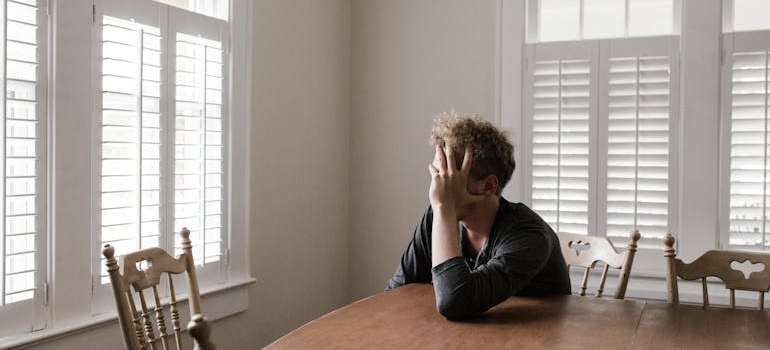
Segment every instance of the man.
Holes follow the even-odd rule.
[[[468,117],[449,112],[435,119],[430,142],[435,146],[435,156],[428,168],[431,178],[429,193],[430,205],[414,232],[413,238],[388,284],[387,290],[413,282],[433,282],[438,312],[450,320],[463,319],[483,312],[514,295],[553,293],[571,294],[571,287],[567,266],[560,249],[557,236],[543,219],[523,204],[509,202],[500,195],[511,177],[515,167],[513,147],[504,134],[491,123],[476,116]]]

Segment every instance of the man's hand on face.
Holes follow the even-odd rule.
[[[442,205],[449,205],[453,208],[457,208],[474,202],[483,197],[483,194],[471,194],[468,190],[469,175],[472,161],[472,150],[470,146],[466,146],[462,162],[458,167],[455,152],[453,148],[445,145],[444,147],[437,145],[433,163],[429,164],[428,168],[431,175],[431,183],[429,193],[431,205],[435,208]]]

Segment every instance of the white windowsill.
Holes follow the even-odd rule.
[[[205,316],[210,320],[213,321],[248,310],[248,287],[257,280],[250,277],[233,281],[201,290],[201,297]],[[85,332],[112,324],[117,325],[117,313],[95,315],[87,321],[65,326],[51,328],[29,333],[0,338],[0,350],[9,349],[26,348],[60,339],[68,336]],[[180,301],[180,310],[183,314],[182,319],[189,319],[187,304],[187,298],[183,297]],[[121,336],[117,332],[116,337]]]

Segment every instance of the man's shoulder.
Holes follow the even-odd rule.
[[[525,239],[528,237],[538,239],[548,238],[555,233],[546,221],[535,212],[523,203],[509,202],[501,197],[501,211],[496,224],[498,232],[503,236],[507,236],[508,239],[514,238]]]
[[[511,202],[500,196],[500,211],[502,218],[513,223],[521,223],[531,221],[545,222],[538,214],[523,203],[517,202]]]

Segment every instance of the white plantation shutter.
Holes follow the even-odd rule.
[[[193,254],[197,264],[202,264],[219,261],[222,254],[222,236],[224,229],[224,216],[223,187],[224,183],[223,84],[223,47],[221,42],[183,33],[176,33],[176,66],[175,109],[176,113],[174,194],[175,228],[188,227],[191,231],[191,239],[199,244],[193,246]],[[181,247],[181,241],[177,238],[177,247]]]
[[[669,230],[669,198],[670,130],[672,107],[671,92],[672,51],[665,41],[655,40],[663,44],[657,55],[611,56],[606,58],[606,76],[603,80],[607,90],[603,95],[602,110],[606,112],[606,146],[606,181],[606,234],[611,237],[627,238],[630,230],[636,228],[647,238],[662,238]],[[630,51],[650,51],[654,44],[637,45]]]
[[[672,132],[677,106],[676,68],[678,39],[674,37],[602,40],[573,43],[532,44],[528,46],[527,120],[530,132],[531,205],[555,230],[626,238],[632,229],[638,229],[646,240],[653,238],[657,240],[670,230],[672,201]]]
[[[589,153],[589,102],[590,66],[588,60],[558,60],[535,62],[532,131],[532,207],[558,230],[581,233],[587,232]]]
[[[102,27],[101,121],[100,228],[102,245],[107,244],[114,246],[118,254],[160,245],[160,209],[161,113],[161,40],[159,28],[109,16],[103,16]],[[102,283],[108,283],[109,279],[102,263]]]
[[[0,54],[4,64],[0,67],[3,91],[1,98],[2,104],[2,164],[2,208],[4,224],[0,233],[0,248],[3,258],[0,262],[1,279],[0,286],[0,336],[21,329],[30,330],[38,326],[33,325],[34,319],[42,310],[40,301],[44,298],[42,287],[45,279],[46,243],[45,237],[46,227],[45,211],[46,205],[45,155],[46,113],[46,70],[45,66],[46,48],[46,15],[35,0],[9,0],[1,2],[0,14],[4,25],[0,33],[3,45]]]
[[[148,1],[128,2],[115,0],[103,2],[97,13],[101,30],[97,40],[100,50],[101,69],[97,83],[101,91],[97,112],[99,131],[98,193],[99,215],[95,220],[100,233],[100,246],[107,244],[114,246],[118,255],[139,249],[157,246],[181,254],[181,239],[178,234],[184,226],[190,230],[199,279],[202,285],[221,281],[225,250],[226,210],[226,116],[227,111],[226,44],[227,22]],[[101,256],[92,259],[101,273],[101,284],[109,283]],[[108,288],[100,288],[98,304],[108,304]]]
[[[729,232],[727,239],[728,245],[763,250],[770,246],[768,205],[770,197],[768,169],[769,131],[768,127],[770,102],[770,46],[769,33],[758,32],[753,34],[747,33],[726,35],[726,61],[724,66],[726,90],[723,94],[728,100],[726,104],[729,120]]]
[[[533,48],[529,60],[529,110],[531,114],[530,128],[531,132],[531,206],[557,231],[565,231],[579,233],[589,233],[589,208],[591,200],[590,187],[590,170],[592,121],[591,115],[595,105],[592,96],[595,89],[592,80],[594,67],[589,57],[569,57],[552,59],[547,49],[537,52]]]

